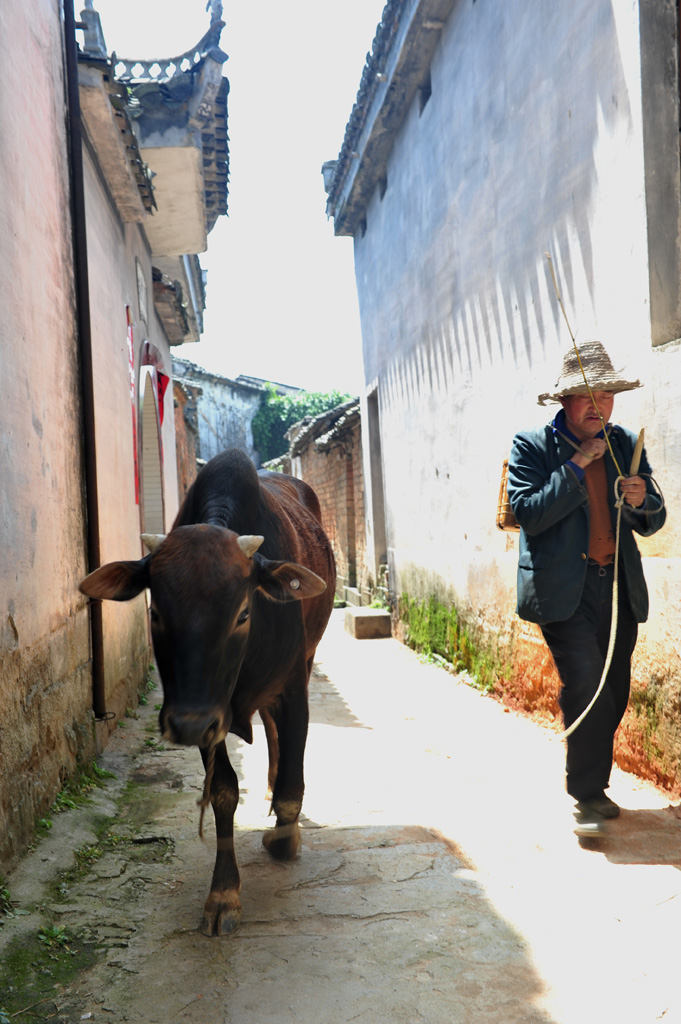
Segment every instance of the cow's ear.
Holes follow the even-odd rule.
[[[80,584],[79,588],[87,597],[120,601],[127,601],[136,596],[149,586],[149,574],[148,570],[149,556],[139,560],[113,562],[99,568],[87,576]]]
[[[310,570],[296,563],[272,561],[255,554],[254,559],[257,564],[257,589],[271,600],[282,602],[301,600],[319,595],[326,589],[326,582]]]

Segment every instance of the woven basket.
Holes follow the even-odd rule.
[[[507,484],[508,478],[508,459],[505,459],[503,463],[496,519],[496,524],[497,528],[503,531],[519,532],[520,528],[511,507],[508,496]]]

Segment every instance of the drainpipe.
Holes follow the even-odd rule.
[[[66,76],[67,122],[71,183],[71,203],[77,327],[80,362],[86,497],[88,565],[90,572],[101,565],[95,432],[94,377],[89,292],[88,265],[82,147],[82,126],[79,100],[78,65],[74,0],[64,0],[64,25]],[[108,717],[105,708],[102,602],[90,602],[90,613],[93,695],[93,707],[96,720]]]

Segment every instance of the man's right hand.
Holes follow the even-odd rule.
[[[595,460],[603,457],[607,449],[607,445],[604,439],[598,438],[591,438],[580,442],[580,447],[581,451],[575,451],[570,458],[571,461],[582,468],[585,469]]]

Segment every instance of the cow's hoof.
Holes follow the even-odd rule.
[[[210,937],[216,935],[221,936],[230,934],[237,930],[241,921],[241,907],[237,894],[228,893],[210,894],[204,906],[204,912],[200,930],[203,935]]]
[[[274,859],[285,861],[291,861],[295,859],[300,851],[302,845],[298,822],[286,825],[280,825],[265,833],[262,838],[263,846]]]

